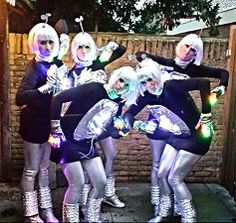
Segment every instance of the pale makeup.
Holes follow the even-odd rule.
[[[84,61],[88,61],[90,52],[91,52],[91,48],[87,45],[79,45],[77,51],[77,56],[79,60]]]
[[[193,45],[185,44],[183,45],[181,45],[179,49],[179,53],[178,51],[177,56],[178,56],[180,60],[185,61],[191,61],[196,55],[196,51]]]

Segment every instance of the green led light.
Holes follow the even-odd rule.
[[[209,99],[211,106],[214,106],[217,102],[217,97],[215,93],[212,93],[209,97]]]
[[[201,128],[201,131],[204,138],[209,138],[212,134],[212,132],[211,127],[206,124],[203,124]]]

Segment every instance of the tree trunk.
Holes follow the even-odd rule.
[[[9,102],[9,95],[8,91],[9,87],[9,71],[8,48],[8,17],[7,4],[5,0],[0,0],[0,6],[1,10],[0,17],[0,56],[1,54],[0,63],[0,112],[1,140],[0,144],[1,160],[1,177],[4,182],[11,181],[11,163],[10,156],[11,158],[10,141],[10,120],[9,113],[10,115]]]

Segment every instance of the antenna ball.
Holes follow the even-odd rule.
[[[84,20],[82,16],[78,17],[80,18],[75,18],[75,22],[77,22],[78,23],[83,21]]]

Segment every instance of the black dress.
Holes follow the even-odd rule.
[[[100,140],[110,136],[111,132],[113,117],[121,112],[121,108],[123,104],[119,98],[115,100],[110,100],[106,91],[102,84],[94,82],[72,88],[61,92],[54,96],[52,100],[51,109],[51,120],[61,120],[61,127],[64,134],[66,138],[66,142],[62,143],[60,148],[56,149],[52,149],[51,160],[57,163],[66,163],[79,161],[85,159],[91,159],[95,157],[99,156],[95,144],[99,140]],[[118,109],[114,109],[112,114],[104,120],[99,119],[99,123],[103,121],[107,123],[104,128],[102,133],[97,135],[93,133],[89,130],[89,122],[99,111],[97,105],[101,103],[105,106],[110,103]],[[66,113],[62,118],[60,115],[61,107],[63,103],[68,101],[72,101]],[[77,127],[80,122],[80,126],[78,129]],[[84,123],[84,125],[82,120],[86,120],[87,119]]]
[[[211,110],[210,104],[208,103],[207,96],[209,92],[209,80],[200,78],[192,78],[194,79],[180,80],[174,80],[166,81],[164,85],[162,93],[159,97],[150,93],[147,91],[145,91],[144,96],[140,96],[137,101],[137,105],[133,105],[128,109],[124,115],[124,118],[129,121],[132,126],[133,124],[135,115],[139,113],[146,105],[161,105],[168,109],[176,115],[186,124],[190,131],[188,135],[184,134],[176,135],[169,131],[162,128],[158,127],[153,134],[146,134],[149,139],[164,140],[169,144],[179,150],[185,150],[198,155],[204,155],[209,149],[212,137],[204,138],[201,133],[200,129],[196,130],[195,127],[197,125],[200,115],[200,113],[193,99],[187,91],[200,89],[202,101],[202,113],[209,113]],[[148,120],[155,118],[150,114]]]
[[[47,142],[49,137],[50,131],[50,105],[52,94],[43,94],[38,91],[38,88],[46,83],[47,75],[47,71],[53,63],[41,62],[36,62],[34,58],[27,67],[25,74],[17,91],[16,96],[16,106],[23,106],[20,113],[20,123],[19,132],[23,140],[33,143],[41,144]]]

